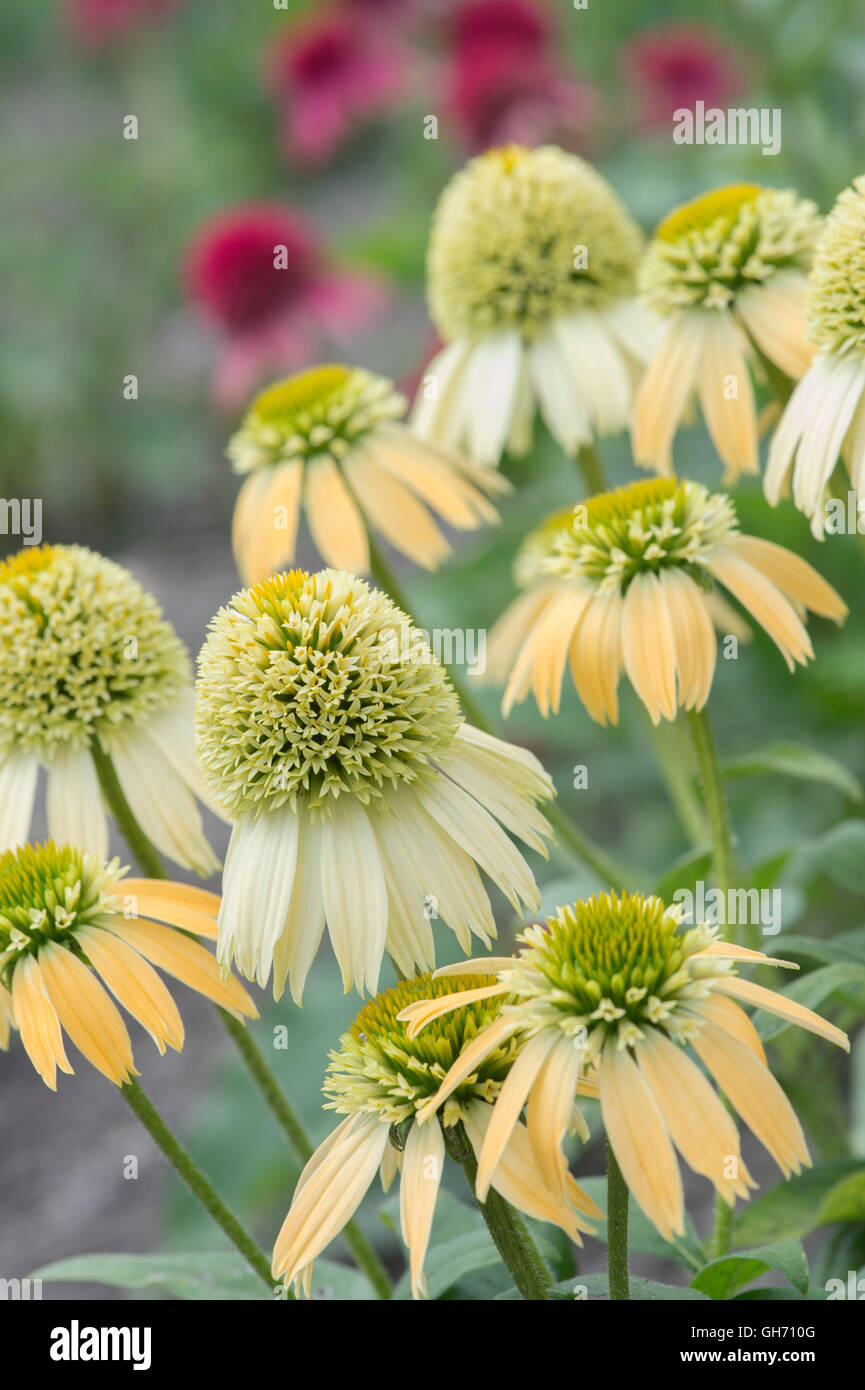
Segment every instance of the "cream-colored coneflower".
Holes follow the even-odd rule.
[[[666,320],[666,331],[642,381],[634,411],[633,448],[636,463],[665,474],[672,471],[672,442],[694,391],[698,394],[706,425],[729,478],[758,471],[758,426],[750,370],[759,353],[791,378],[800,379],[809,365],[814,348],[806,340],[805,306],[808,270],[821,221],[815,204],[792,193],[750,185],[735,185],[712,191],[677,209],[659,225],[640,266],[639,285],[643,303]]]
[[[425,1124],[492,1052],[516,1037],[521,1050],[499,1092],[479,1158],[476,1195],[483,1200],[501,1154],[526,1104],[528,1140],[552,1198],[560,1200],[569,1175],[560,1140],[569,1126],[581,1076],[597,1080],[605,1132],[626,1181],[642,1210],[666,1239],[684,1232],[684,1203],[676,1150],[695,1171],[707,1177],[730,1207],[754,1185],[742,1160],[736,1124],[687,1050],[691,1048],[726,1097],[787,1176],[811,1163],[802,1130],[786,1095],[769,1070],[760,1037],[738,1000],[800,1026],[849,1050],[845,1034],[802,1005],[739,977],[735,967],[748,964],[796,966],[721,940],[706,925],[682,930],[680,906],[665,907],[660,898],[610,893],[562,909],[545,924],[527,927],[516,957],[461,964],[461,973],[497,971],[501,1016],[476,1036],[453,1064],[437,1095],[417,1112],[417,1122]],[[410,1005],[399,1014],[413,1036],[474,995],[471,990]]]
[[[462,531],[499,521],[487,495],[509,491],[508,485],[495,470],[478,468],[454,452],[421,440],[400,422],[407,403],[388,380],[361,369],[332,364],[305,371],[269,387],[256,398],[227,451],[237,472],[248,475],[238,496],[233,523],[233,543],[237,565],[244,583],[256,583],[294,560],[301,504],[313,539],[326,564],[362,575],[370,570],[368,526],[415,563],[434,570],[452,550],[433,516]]]
[[[172,860],[207,877],[219,865],[205,837],[193,791],[197,790],[192,724],[192,672],[188,653],[156,602],[124,568],[81,546],[46,546],[23,550],[0,565],[0,853],[28,840],[40,767],[47,767],[47,818],[49,835],[58,843],[72,843],[104,859],[108,852],[108,830],[96,761],[100,754],[110,757],[125,799],[148,838]]]
[[[550,145],[532,149],[514,145],[490,151],[472,160],[444,190],[434,216],[428,252],[427,287],[430,314],[446,346],[429,365],[410,420],[418,434],[450,447],[464,447],[479,465],[496,465],[505,450],[518,455],[529,451],[536,407],[563,448],[573,454],[596,436],[621,431],[627,427],[638,369],[651,353],[655,325],[635,301],[636,271],[643,243],[639,228],[604,178],[582,159]]]
[[[507,610],[490,635],[488,673],[495,679],[509,671],[503,704],[505,713],[531,689],[543,714],[558,710],[565,665],[569,661],[574,684],[590,715],[602,723],[618,721],[618,682],[623,668],[654,723],[676,717],[678,707],[701,710],[711,690],[716,658],[715,618],[723,622],[713,586],[722,584],[776,643],[790,670],[814,656],[802,618],[807,609],[840,623],[848,611],[838,594],[800,557],[774,543],[740,533],[732,500],[693,482],[667,478],[633,483],[554,515],[528,537],[517,560],[516,579],[525,591]]]
[[[409,1251],[412,1295],[417,1299],[425,1294],[423,1267],[446,1154],[445,1130],[454,1131],[460,1124],[473,1152],[480,1155],[495,1114],[493,1106],[519,1054],[511,1027],[498,1047],[491,1036],[499,1028],[498,999],[488,1002],[484,996],[501,992],[493,977],[478,990],[476,978],[437,980],[428,975],[400,983],[367,1002],[331,1057],[324,1092],[329,1098],[327,1107],[346,1117],[311,1158],[298,1181],[292,1205],[274,1247],[273,1274],[309,1293],[314,1260],[350,1219],[379,1170],[386,1191],[400,1168],[400,1214],[402,1237]],[[516,1124],[502,1147],[488,1181],[506,1200],[531,1217],[556,1224],[580,1245],[582,1233],[595,1231],[587,1217],[603,1218],[599,1209],[569,1175],[555,1192],[549,1188],[533,1155],[525,1127]],[[491,1041],[482,1061],[453,1088],[439,1114],[420,1124],[417,1112],[437,1096],[443,1078],[480,1034]],[[412,1039],[398,1020],[398,1015],[421,999],[448,999],[467,988],[463,1003]],[[597,1093],[590,1082],[585,1092]]]
[[[828,485],[839,457],[844,461],[855,493],[865,497],[865,175],[841,193],[828,217],[815,253],[808,302],[809,337],[818,349],[812,365],[793,393],[770,444],[764,483],[767,498],[774,506],[789,489],[791,474],[794,505],[811,519],[812,531],[819,539],[825,534]]]
[[[128,1030],[110,994],[143,1026],[163,1054],[167,1045],[180,1051],[185,1032],[176,1004],[153,965],[240,1017],[257,1018],[257,1011],[239,981],[223,975],[213,955],[186,932],[215,939],[218,897],[203,890],[162,880],[126,879],[117,859],[109,863],[79,849],[48,844],[9,851],[0,857],[0,982],[22,1042],[38,1074],[55,1091],[58,1071],[73,1072],[64,1047],[63,1032],[90,1063],[117,1085],[124,1085],[136,1072]]]
[[[327,570],[314,574],[285,572],[237,595],[215,618],[200,657],[196,712],[197,745],[206,786],[235,823],[225,869],[218,947],[220,959],[263,984],[274,969],[274,989],[279,996],[287,978],[298,1002],[326,922],[346,987],[375,988],[386,948],[407,976],[434,963],[432,919],[444,919],[467,950],[472,932],[488,943],[496,930],[479,868],[495,881],[515,907],[522,902],[534,911],[540,898],[532,873],[504,830],[508,830],[542,853],[550,828],[535,804],[554,795],[551,781],[533,755],[463,723],[458,700],[447,675],[423,636],[388,598],[353,575]]]

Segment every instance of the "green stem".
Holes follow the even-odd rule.
[[[526,1301],[548,1301],[552,1288],[552,1279],[523,1220],[513,1208],[492,1186],[485,1202],[476,1201],[495,1245],[518,1290]],[[474,1195],[477,1175],[477,1160],[461,1125],[445,1132],[446,1147],[449,1154],[463,1169]]]
[[[301,1161],[305,1163],[313,1153],[313,1145],[246,1026],[219,1007],[217,1012],[261,1094]],[[126,799],[109,756],[96,744],[94,758],[101,787],[107,803],[142,870],[151,878],[166,878],[167,874],[158,853],[139,825]],[[355,1222],[349,1222],[342,1232],[359,1266],[366,1274],[380,1298],[388,1299],[392,1291],[391,1283],[373,1248]]]
[[[609,1142],[607,1148],[607,1228],[608,1250],[608,1274],[610,1298],[617,1301],[629,1299],[628,1236],[629,1191]]]
[[[588,495],[594,495],[606,491],[608,486],[602,462],[598,453],[593,444],[586,444],[581,447],[576,456],[576,461],[581,472],[586,485]]]
[[[599,876],[606,887],[622,888],[632,877],[614,859],[582,833],[562,811],[553,805],[543,808],[544,813],[562,838],[571,848],[579,859]],[[369,534],[369,545],[371,569],[376,582],[407,615],[411,616],[411,609],[396,579],[373,538]],[[448,674],[469,722],[483,732],[501,738],[501,733],[481,709],[461,678],[452,667],[447,667]]]
[[[248,1029],[224,1010],[219,1009],[222,1019],[260,1093],[301,1161],[305,1163],[312,1156],[313,1146],[300,1120],[279,1085]],[[343,1229],[342,1233],[358,1267],[365,1273],[380,1299],[389,1299],[393,1290],[386,1271],[371,1244],[355,1222],[351,1220]]]
[[[644,722],[682,830],[692,848],[699,848],[707,843],[709,832],[699,798],[694,788],[686,761],[687,746],[683,747],[683,730],[677,720],[671,723],[665,721],[655,726],[646,714]]]
[[[579,860],[592,869],[599,877],[604,888],[610,888],[620,891],[628,887],[633,882],[634,876],[611,856],[582,833],[568,816],[554,804],[542,808],[544,813],[562,840],[568,844]]]
[[[244,1229],[221,1199],[187,1152],[179,1143],[137,1082],[132,1080],[119,1088],[122,1095],[169,1162],[254,1271],[272,1292],[274,1283],[268,1259],[252,1238]]]
[[[720,1194],[716,1194],[715,1199],[713,1231],[709,1243],[709,1259],[721,1258],[730,1252],[732,1240],[733,1212],[731,1208],[723,1199]]]
[[[736,859],[730,819],[714,735],[707,711],[689,711],[687,716],[696,754],[712,839],[714,870],[717,886],[723,891],[725,904],[730,905],[730,889],[736,885]],[[713,1232],[710,1241],[710,1250],[715,1258],[730,1251],[732,1234],[732,1212],[725,1202],[716,1196]],[[756,928],[746,927],[744,933],[739,930],[737,925],[736,937],[743,935],[749,938],[755,934]]]
[[[689,710],[686,715],[696,755],[704,801],[708,819],[712,844],[715,882],[729,902],[728,892],[736,883],[736,865],[731,824],[714,735],[707,711],[703,711]]]

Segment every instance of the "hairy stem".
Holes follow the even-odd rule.
[[[484,1203],[475,1198],[494,1244],[523,1299],[529,1301],[548,1301],[552,1286],[552,1279],[522,1218],[492,1186]],[[445,1132],[447,1152],[461,1165],[474,1195],[477,1175],[477,1161],[462,1125]]]
[[[132,1110],[175,1170],[253,1270],[272,1292],[274,1284],[269,1262],[266,1256],[224,1203],[201,1171],[173,1134],[154,1107],[137,1081],[131,1080],[120,1088],[121,1093]]]
[[[628,1235],[629,1192],[612,1148],[608,1142],[607,1149],[607,1220],[609,1292],[611,1300],[629,1300]]]

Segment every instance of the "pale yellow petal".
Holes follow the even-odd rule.
[[[715,982],[714,991],[729,995],[797,1025],[834,1043],[846,1051],[850,1051],[850,1040],[843,1031],[796,1001],[755,983],[736,976],[732,976]]]
[[[93,974],[72,952],[49,942],[39,951],[39,963],[47,993],[62,1027],[76,1047],[96,1068],[117,1085],[124,1085],[135,1073],[130,1039],[121,1015]]]
[[[418,1299],[426,1295],[426,1281],[423,1274],[423,1264],[430,1238],[433,1217],[443,1169],[445,1152],[444,1140],[438,1119],[434,1118],[424,1125],[416,1121],[410,1128],[405,1144],[400,1184],[400,1221],[402,1237],[409,1250],[412,1298]]]
[[[602,1116],[608,1139],[628,1187],[645,1214],[665,1239],[684,1234],[684,1205],[680,1171],[662,1114],[646,1081],[627,1049],[617,1050],[614,1042],[606,1046],[602,1058],[600,1076],[600,1099]]]
[[[20,1033],[22,1043],[36,1070],[50,1089],[56,1090],[56,1074],[57,1068],[69,1074],[73,1071],[65,1052],[60,1024],[55,1008],[48,997],[40,967],[36,959],[28,954],[20,957],[15,967],[12,980],[12,1004],[16,1024]]]

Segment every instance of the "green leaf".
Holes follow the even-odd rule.
[[[803,1297],[807,1295],[809,1282],[808,1263],[800,1240],[793,1238],[735,1252],[710,1262],[691,1280],[691,1287],[700,1290],[716,1301],[732,1298],[738,1290],[760,1277],[771,1269],[781,1273]]]
[[[485,1226],[471,1230],[429,1248],[424,1263],[428,1297],[432,1300],[438,1299],[464,1276],[474,1271],[496,1266],[501,1263],[501,1258]],[[393,1300],[407,1300],[411,1298],[410,1276],[406,1272],[394,1289]]]
[[[97,1253],[73,1257],[43,1267],[30,1276],[44,1281],[89,1282],[136,1290],[160,1290],[184,1299],[202,1301],[218,1300],[255,1301],[274,1299],[240,1255],[230,1252],[209,1252],[188,1254],[159,1254]],[[372,1300],[376,1295],[365,1277],[353,1268],[326,1260],[316,1260],[312,1285],[312,1298],[343,1300]]]
[[[808,781],[820,782],[834,787],[852,800],[859,802],[863,800],[863,787],[846,767],[835,759],[813,748],[793,742],[779,742],[764,745],[741,757],[725,762],[723,768],[727,777],[759,776],[771,774],[789,776]]]
[[[815,1226],[833,1224],[843,1222],[865,1222],[865,1166],[855,1172],[849,1174],[836,1183],[826,1195],[815,1218]]]
[[[862,1163],[860,1159],[843,1159],[823,1162],[777,1184],[752,1200],[743,1208],[734,1225],[735,1243],[745,1245],[769,1242],[791,1237],[803,1237],[818,1225],[816,1215],[827,1197],[844,1178],[861,1171]]]
[[[708,1296],[692,1287],[669,1285],[641,1277],[631,1276],[629,1280],[629,1292],[631,1301],[706,1301]],[[608,1274],[604,1273],[578,1274],[553,1286],[552,1297],[553,1301],[579,1301],[589,1298],[609,1298]],[[497,1295],[497,1301],[513,1301],[521,1297],[515,1288]]]
[[[779,993],[811,1009],[815,1009],[833,992],[840,990],[847,992],[852,988],[865,987],[865,966],[851,963],[837,963],[821,967],[800,978]],[[785,1020],[758,1010],[754,1016],[755,1027],[764,1041],[774,1038],[793,1025]]]
[[[849,820],[840,823],[804,849],[804,855],[813,865],[814,870],[824,874],[842,887],[865,896],[865,820]]]
[[[653,890],[655,894],[668,904],[676,891],[685,888],[692,888],[698,881],[706,879],[710,873],[712,862],[711,850],[700,848],[687,853],[672,863],[657,881]]]
[[[238,1254],[231,1252],[210,1252],[206,1253],[145,1255],[125,1253],[95,1253],[68,1258],[43,1267],[32,1275],[46,1281],[89,1282],[136,1290],[157,1289],[185,1299],[208,1300],[267,1300],[270,1296],[261,1281]]]
[[[785,934],[778,937],[776,945],[769,948],[781,955],[801,956],[827,963],[848,961],[865,965],[865,928],[857,928],[828,939]]]

